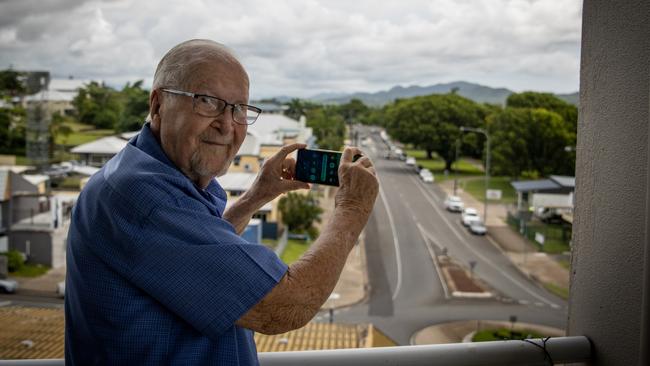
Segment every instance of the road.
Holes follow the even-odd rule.
[[[450,321],[474,319],[489,320],[508,320],[513,314],[522,322],[535,323],[565,329],[567,315],[566,302],[543,289],[521,274],[493,243],[485,237],[472,236],[460,223],[460,215],[448,212],[443,208],[444,193],[436,184],[424,184],[414,172],[401,161],[383,159],[381,155],[385,145],[377,135],[373,135],[366,129],[360,134],[371,135],[374,142],[367,149],[377,169],[381,188],[373,213],[366,228],[366,246],[369,278],[371,289],[367,302],[338,312],[335,316],[335,321],[355,323],[371,322],[400,344],[409,344],[413,333],[429,325]],[[431,258],[429,249],[440,250],[444,246],[451,257],[467,266],[470,261],[476,261],[475,274],[487,283],[498,296],[494,299],[458,299],[448,298]]]

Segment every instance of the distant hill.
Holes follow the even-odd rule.
[[[308,99],[318,102],[325,103],[341,104],[349,102],[352,99],[361,99],[366,105],[379,106],[394,101],[395,99],[434,94],[444,94],[456,89],[459,95],[478,102],[504,105],[507,97],[514,92],[505,88],[494,88],[486,86],[462,81],[445,83],[428,86],[407,86],[409,87],[396,86],[387,91],[382,91],[374,93],[367,93],[361,92],[344,95],[339,95],[332,93],[325,93],[316,95]],[[577,105],[578,97],[578,92],[571,94],[566,94],[556,95],[560,98],[570,103]]]

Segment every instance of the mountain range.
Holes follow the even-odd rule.
[[[348,102],[352,99],[359,99],[367,105],[376,106],[380,106],[400,98],[408,98],[418,96],[434,94],[444,94],[456,90],[457,94],[477,102],[505,105],[507,97],[514,92],[505,88],[494,88],[478,84],[462,81],[455,81],[457,82],[443,83],[427,86],[419,86],[415,85],[406,87],[400,86],[396,86],[386,91],[381,91],[373,93],[359,92],[350,94],[338,93],[325,93],[315,95],[307,99],[320,103],[343,104]],[[567,94],[556,94],[557,97],[564,100],[569,103],[577,105],[579,97],[578,92]],[[287,97],[281,97],[277,100],[281,100]]]

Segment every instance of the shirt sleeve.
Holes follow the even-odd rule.
[[[168,206],[155,209],[144,224],[142,235],[132,248],[130,281],[201,332],[215,338],[234,325],[237,320],[264,297],[284,277],[287,267],[274,252],[262,245],[247,242],[236,234],[231,224],[212,214],[203,206],[184,203],[182,207]]]

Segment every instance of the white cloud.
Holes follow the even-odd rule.
[[[46,2],[23,0],[0,2],[0,66],[22,69],[46,69],[57,75],[100,79],[117,86],[140,78],[149,83],[158,60],[173,45],[190,38],[210,38],[227,44],[240,56],[251,76],[253,97],[280,95],[307,96],[325,91],[347,92],[380,90],[399,84],[405,85],[464,80],[521,90],[529,89],[568,92],[578,89],[581,0],[546,1],[522,0],[450,0],[383,2],[371,1],[281,0],[269,1],[237,0],[213,1],[191,0],[172,2],[124,0],[82,2],[69,0]]]

